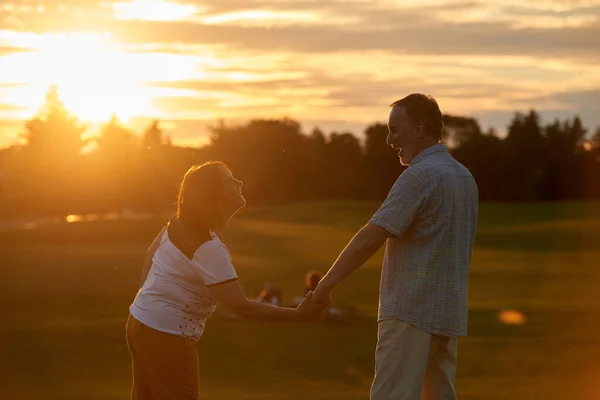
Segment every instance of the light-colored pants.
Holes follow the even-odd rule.
[[[456,372],[457,338],[434,335],[421,330],[400,320],[392,319],[379,322],[375,375],[371,390],[371,400],[457,400],[454,384]]]
[[[126,327],[126,338],[132,360],[133,384],[131,400],[199,400],[198,372],[199,366],[196,344],[190,339],[158,331],[143,324],[130,315]]]

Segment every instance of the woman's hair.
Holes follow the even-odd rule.
[[[201,230],[215,228],[221,223],[217,210],[217,206],[221,200],[220,193],[222,186],[222,181],[218,173],[219,168],[224,167],[229,169],[225,163],[218,161],[210,161],[200,165],[195,165],[188,169],[182,181],[179,192],[177,206],[177,216],[184,225],[196,231]]]

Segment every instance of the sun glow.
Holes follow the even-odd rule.
[[[60,33],[31,38],[27,44],[33,51],[11,57],[9,71],[16,82],[26,82],[28,88],[21,88],[12,100],[14,104],[31,109],[37,107],[43,99],[43,94],[50,85],[57,85],[61,99],[69,110],[84,121],[105,121],[115,113],[123,122],[136,115],[151,115],[153,111],[150,106],[147,90],[136,71],[140,66],[132,65],[129,54],[119,51],[107,34]]]

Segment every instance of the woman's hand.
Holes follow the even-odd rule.
[[[219,285],[211,286],[211,291],[218,301],[240,317],[253,320],[266,321],[279,321],[277,322],[290,321],[288,322],[314,320],[318,318],[326,306],[312,301],[312,292],[309,293],[297,308],[289,308],[279,307],[255,301],[248,300],[242,287],[239,281],[236,280],[225,283]]]
[[[319,318],[327,307],[327,304],[315,302],[313,299],[313,291],[309,291],[298,307],[297,306],[296,311],[299,315],[301,320],[315,320]]]

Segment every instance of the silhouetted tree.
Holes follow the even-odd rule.
[[[76,208],[79,189],[81,150],[86,143],[82,136],[86,128],[77,118],[69,113],[61,101],[56,87],[52,86],[47,93],[45,102],[37,114],[31,119],[25,122],[24,144],[20,150],[15,165],[23,179],[18,186],[13,188],[23,199],[20,205],[23,212],[30,212],[40,214],[66,215]]]
[[[543,154],[545,141],[542,132],[539,115],[532,110],[527,114],[516,113],[508,128],[508,133],[504,142],[504,194],[503,199],[514,201],[531,201],[540,199],[540,188],[544,169]]]
[[[60,99],[57,87],[52,85],[47,93],[45,102],[37,115],[25,123],[25,132],[23,136],[26,142],[23,150],[29,156],[51,162],[59,160],[72,159],[77,157],[86,142],[82,137],[87,127],[79,122],[77,118],[69,113]]]
[[[326,153],[324,163],[324,169],[321,174],[321,179],[325,179],[326,185],[324,195],[325,198],[346,199],[344,198],[355,199],[365,196],[364,176],[361,172],[362,168],[362,150],[358,138],[350,133],[343,133],[339,134],[334,132],[330,134],[329,140],[326,147]]]
[[[587,150],[582,154],[583,162],[581,182],[582,188],[582,197],[589,199],[600,199],[600,127],[598,127],[595,133],[591,136]]]
[[[591,139],[595,147],[600,147],[600,127],[598,127],[595,132]]]
[[[138,178],[136,185],[136,191],[137,195],[134,202],[135,209],[139,211],[158,213],[167,209],[171,208],[176,199],[179,182],[187,168],[195,163],[191,160],[185,161],[188,156],[185,151],[175,152],[168,136],[166,136],[161,128],[158,120],[154,120],[144,131],[141,141],[141,151]]]
[[[115,114],[113,115],[108,123],[102,127],[100,134],[96,139],[97,150],[102,156],[108,160],[119,160],[129,158],[136,153],[137,147],[136,145],[138,140],[132,131],[123,126]]]
[[[10,166],[10,156],[14,153],[15,147],[11,147],[9,148],[4,148],[0,149],[0,204],[6,204],[5,193],[4,187],[6,187],[7,175],[15,170],[11,171]],[[0,205],[0,214],[2,214],[3,209]]]
[[[465,143],[472,141],[482,136],[482,132],[478,122],[472,118],[459,116],[443,115],[444,131],[443,136],[446,143],[451,147],[458,147]]]
[[[558,119],[545,127],[544,132],[546,141],[543,156],[545,162],[544,169],[544,178],[542,182],[542,198],[549,200],[555,200],[581,197],[584,189],[582,183],[584,160],[582,141],[586,133],[580,119],[577,115],[572,122],[567,120],[561,123]]]
[[[328,180],[322,178],[329,173],[327,170],[327,139],[324,133],[318,128],[314,128],[310,135],[308,136],[306,149],[307,153],[305,164],[307,169],[306,173],[310,183],[307,197],[310,199],[321,199],[326,191]]]
[[[491,130],[484,134],[477,134],[461,140],[461,145],[452,151],[453,156],[470,170],[478,186],[479,194],[481,201],[494,200],[504,197],[507,189],[504,185],[503,178],[504,165],[503,154],[503,142],[496,136],[495,131]]]
[[[132,131],[122,125],[118,118],[113,115],[109,122],[102,127],[99,135],[96,139],[97,148],[92,155],[94,168],[93,169],[94,179],[96,183],[94,201],[101,201],[104,209],[108,211],[121,211],[132,207],[136,191],[140,158],[139,145],[139,140]]]
[[[223,159],[243,181],[247,182],[244,192],[250,202],[274,202],[297,201],[309,196],[308,188],[312,183],[312,177],[307,176],[306,155],[307,138],[301,133],[298,122],[288,119],[278,120],[254,120],[245,125],[227,127],[223,122],[211,128],[211,155],[217,159]]]
[[[388,132],[388,128],[386,124],[377,123],[367,127],[365,133],[364,163],[365,179],[363,183],[364,193],[364,198],[374,200],[380,200],[384,199],[400,174],[404,169],[400,163],[398,152],[386,143],[386,139]]]
[[[170,137],[166,136],[163,131],[159,126],[160,122],[159,120],[154,120],[144,131],[141,141],[141,150],[144,152],[156,150],[160,150],[164,146],[172,146],[171,142]]]
[[[374,124],[366,128],[364,147],[355,134],[334,132],[327,136],[317,127],[308,135],[302,133],[299,122],[289,119],[255,120],[239,125],[227,125],[221,122],[210,128],[210,144],[199,148],[173,146],[157,120],[151,122],[139,137],[113,117],[102,128],[93,151],[82,153],[86,141],[82,139],[85,128],[60,102],[56,88],[51,88],[40,113],[25,123],[25,145],[0,151],[0,169],[5,185],[0,196],[0,211],[7,212],[65,215],[71,213],[112,212],[130,208],[139,211],[158,213],[174,209],[178,188],[184,173],[191,165],[210,160],[222,160],[229,164],[235,175],[245,181],[244,192],[251,205],[327,199],[382,200],[404,168],[400,165],[397,153],[386,144],[387,125]],[[519,201],[581,199],[600,199],[600,128],[589,137],[579,117],[542,126],[538,114],[533,110],[525,114],[516,113],[510,123],[507,136],[502,140],[492,129],[484,134],[475,118],[445,114],[445,139],[454,157],[470,170],[477,181],[482,201]]]

